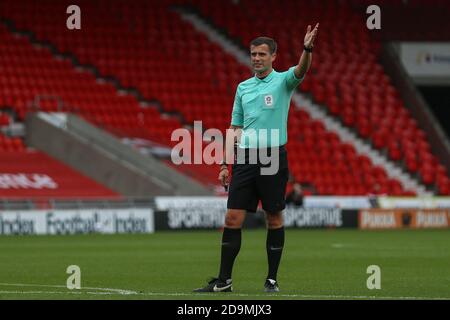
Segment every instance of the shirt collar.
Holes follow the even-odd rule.
[[[262,82],[269,82],[274,76],[275,71],[273,68],[272,71],[263,79],[259,79],[256,75],[256,74],[255,72],[255,76],[254,76],[257,81]]]

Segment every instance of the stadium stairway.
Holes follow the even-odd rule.
[[[73,50],[80,61],[97,65],[104,74],[116,74],[123,83],[135,84],[146,96],[156,92],[146,90],[145,83],[159,84],[151,77],[159,77],[157,81],[169,86],[168,96],[164,91],[156,93],[166,107],[176,106],[184,114],[191,115],[193,119],[203,119],[207,127],[228,127],[232,92],[225,92],[249,75],[248,68],[235,63],[234,58],[223,53],[220,47],[213,45],[186,23],[183,23],[176,13],[168,11],[166,7],[153,6],[147,13],[153,15],[155,19],[148,20],[160,22],[165,28],[156,30],[162,35],[151,33],[166,54],[162,56],[155,54],[157,59],[149,59],[145,56],[146,50],[138,47],[139,40],[146,41],[138,36],[130,42],[123,39],[131,35],[123,30],[127,30],[126,26],[111,26],[120,10],[131,10],[126,14],[140,15],[136,10],[141,10],[143,3],[133,8],[122,2],[115,2],[119,10],[102,16],[105,27],[100,37],[94,31],[88,34],[79,35],[56,28],[51,17],[56,16],[59,9],[63,8],[64,3],[56,5],[44,1],[39,3],[40,9],[45,9],[46,16],[36,15],[33,7],[19,7],[24,4],[18,0],[17,7],[8,7],[8,13],[14,17],[20,27],[36,28],[36,38],[54,40],[57,46],[65,51]],[[303,125],[293,135],[301,134],[306,137],[304,145],[291,143],[292,172],[299,181],[312,184],[320,194],[362,194],[375,193],[400,195],[415,193],[415,191],[405,190],[396,179],[389,179],[383,169],[372,164],[371,160],[364,156],[357,156],[353,147],[342,143],[338,137],[329,132],[325,132],[323,125],[320,121],[312,121],[307,113],[297,112],[292,108],[292,120]],[[187,48],[183,52],[193,53],[188,58],[202,66],[203,75],[189,65],[177,63],[181,44]],[[82,2],[82,7],[91,9],[98,13],[100,9],[112,10],[105,1],[100,7],[94,7]],[[112,45],[112,37],[121,39],[137,54],[130,56],[128,51],[121,42],[114,43],[121,48]],[[187,81],[175,81],[177,72],[182,67]],[[202,79],[217,78],[219,87],[213,87]],[[312,145],[321,145],[319,152],[311,152]],[[164,67],[164,73],[158,72],[158,66],[150,62],[156,62]],[[144,70],[149,70],[143,60],[149,61],[153,74]],[[195,80],[199,83],[197,87],[185,86]],[[144,21],[137,19],[135,27],[139,27]],[[200,74],[196,80],[190,76]],[[123,74],[124,70],[129,70],[129,75]],[[148,26],[152,33],[155,26]],[[175,92],[185,94],[177,97]],[[159,21],[159,16],[164,16],[164,20]],[[95,44],[90,42],[92,38],[96,39]],[[331,152],[335,158],[328,157]],[[194,95],[201,90],[201,95]],[[218,96],[226,99],[217,100]],[[193,110],[200,111],[192,114]]]
[[[293,94],[293,99],[296,108],[306,111],[310,117],[314,120],[320,121],[328,131],[336,133],[342,141],[354,146],[358,154],[365,155],[377,166],[384,168],[390,178],[399,180],[408,190],[412,190],[417,194],[431,194],[425,188],[412,178],[398,166],[397,166],[390,161],[378,151],[370,146],[367,142],[363,140],[346,128],[338,121],[324,112],[320,106],[313,102],[311,98],[299,92]],[[201,32],[207,34],[209,39],[219,44],[228,52],[234,55],[239,62],[250,68],[247,52],[238,47],[223,35],[218,32],[209,24],[205,23],[201,16],[192,13],[179,7],[178,11],[183,18],[191,23]]]
[[[0,103],[12,116],[8,116],[2,127],[8,130],[7,126],[12,122],[22,124],[27,113],[40,110],[53,113],[63,111],[77,114],[94,124],[109,130],[119,137],[138,137],[164,143],[170,147],[173,143],[167,139],[173,130],[181,126],[177,118],[170,114],[161,116],[155,108],[146,107],[153,102],[139,103],[128,90],[117,91],[110,82],[96,77],[92,67],[74,69],[71,65],[72,61],[66,57],[62,58],[58,55],[53,59],[54,48],[49,49],[40,45],[36,47],[31,45],[26,36],[10,34],[5,26],[0,25],[0,37],[2,41],[2,50],[1,66],[4,73],[0,79],[4,86]],[[199,181],[212,190],[195,193],[199,186],[195,186],[185,183],[185,190],[183,194],[211,194],[217,183],[216,170],[200,168],[196,166],[193,171],[199,176],[210,177]],[[161,160],[167,164],[165,171],[161,169],[154,176],[166,172],[165,180],[174,180],[169,179],[167,170],[176,172],[178,183],[190,181],[185,165],[173,167],[170,160]],[[28,150],[20,137],[11,138],[1,135],[0,146],[2,151]],[[151,194],[171,194],[179,192],[184,188],[173,187],[170,192],[147,193],[147,196]],[[137,196],[143,193],[129,194],[135,188],[120,189],[122,194],[130,196]],[[35,102],[36,97],[41,99],[39,108],[34,107],[30,108],[27,104]],[[62,160],[67,160],[64,154],[52,154]],[[39,75],[43,77],[42,81],[31,81]],[[43,95],[52,99],[42,99]],[[45,149],[43,145],[39,144],[41,150]],[[76,167],[76,163],[71,161],[71,165]],[[44,137],[44,141],[48,141],[49,137]],[[152,162],[148,155],[148,164]],[[89,167],[89,161],[85,165]]]
[[[229,39],[228,44],[233,43],[245,53],[247,49],[245,44],[262,32],[280,40],[279,45],[285,49],[278,54],[279,64],[283,70],[292,65],[298,51],[289,42],[291,38],[302,39],[299,30],[306,30],[305,21],[300,21],[291,14],[284,14],[282,18],[280,8],[290,13],[299,11],[292,7],[300,6],[319,20],[323,21],[320,45],[321,51],[315,55],[315,62],[309,75],[300,89],[306,93],[293,98],[303,107],[314,106],[315,114],[326,119],[325,124],[334,128],[340,123],[344,129],[341,136],[347,140],[350,135],[356,138],[355,147],[360,151],[364,150],[374,162],[384,167],[390,176],[398,178],[405,185],[421,194],[449,194],[449,180],[447,170],[431,152],[430,144],[424,131],[418,127],[417,122],[403,105],[398,94],[376,60],[376,55],[372,52],[379,52],[380,43],[369,39],[362,26],[363,18],[354,12],[349,4],[332,2],[326,6],[308,1],[299,3],[270,1],[265,3],[264,13],[271,16],[260,20],[270,22],[263,25],[256,23],[248,16],[253,8],[249,1],[242,1],[237,4],[229,2],[211,2],[200,0],[187,1],[193,6],[183,6],[185,14],[191,14],[194,19],[203,19],[204,25],[211,27]],[[357,70],[349,70],[343,79],[337,80],[336,73],[324,74],[336,69],[328,64],[331,60],[335,61],[341,73],[348,66],[355,66]],[[348,54],[343,52],[340,43],[345,42],[354,43],[355,37],[361,46],[359,51],[352,48]],[[353,30],[342,35],[330,30],[331,26],[335,30],[340,21],[349,21],[346,29]],[[357,67],[363,55],[366,59],[367,70]],[[333,55],[326,44],[333,44]],[[238,60],[243,61],[242,54],[235,54]],[[333,120],[338,120],[333,125],[329,122]],[[283,27],[277,24],[283,20]],[[382,84],[376,87],[373,83]],[[359,84],[367,83],[364,87]],[[342,88],[349,83],[349,87]]]
[[[171,83],[176,79],[174,70],[179,70],[184,66],[172,59],[166,62],[156,59],[151,67],[162,71],[166,66],[171,73],[172,80],[157,82],[152,79],[140,82],[141,86],[134,87],[128,79],[130,75],[121,73],[123,56],[120,51],[118,58],[120,68],[112,71],[108,63],[104,63],[105,59],[91,59],[89,50],[78,50],[77,41],[72,48],[77,55],[73,55],[66,46],[57,41],[66,41],[57,34],[54,38],[42,35],[42,30],[51,29],[54,21],[48,21],[56,9],[65,9],[63,1],[54,7],[55,3],[50,1],[39,3],[39,9],[34,10],[33,5],[26,1],[19,1],[13,4],[1,3],[2,22],[17,35],[23,35],[39,48],[48,48],[56,60],[65,62],[64,68],[53,61],[45,69],[65,69],[61,75],[51,70],[47,72],[43,67],[46,62],[40,61],[40,66],[31,71],[46,75],[45,81],[53,82],[43,88],[36,84],[31,85],[31,79],[22,76],[19,82],[20,96],[17,95],[17,86],[10,83],[17,76],[12,68],[22,69],[13,63],[2,80],[5,85],[2,104],[13,107],[18,121],[23,121],[27,110],[27,104],[35,99],[36,94],[49,91],[62,102],[60,108],[57,101],[41,100],[41,109],[49,112],[62,111],[74,112],[89,121],[123,138],[134,138],[147,139],[172,148],[177,143],[169,138],[175,129],[184,127],[192,131],[192,120],[203,112],[199,105],[191,105],[187,113],[173,106],[175,94],[166,94],[165,85],[172,87]],[[215,193],[224,194],[223,189],[219,187],[216,168],[212,166],[182,164],[174,167],[170,160],[161,160],[184,175],[195,177],[199,181],[212,190],[221,190]],[[140,58],[132,57],[133,70],[138,72],[133,79],[148,79],[149,70],[148,66],[140,67],[138,60],[148,60],[146,55],[140,52]],[[227,121],[223,112],[216,108],[217,113],[209,115],[202,120],[210,125],[222,127]],[[191,80],[188,76],[196,73],[191,71],[185,74],[190,85],[187,89],[208,87],[198,76]],[[213,106],[210,99],[205,102],[202,98],[194,97],[198,104]],[[35,13],[40,10],[44,13],[41,17],[45,20],[37,23]],[[53,86],[58,77],[67,79],[57,86]],[[36,61],[26,62],[28,73]],[[214,95],[215,89],[209,88],[209,98]],[[157,93],[160,100],[155,99],[151,89]],[[186,83],[181,83],[182,90],[186,91]],[[146,89],[145,84],[151,84],[152,88]],[[68,70],[75,67],[76,74]],[[119,79],[110,74],[120,74]],[[127,7],[128,3],[122,2],[123,7]],[[47,39],[55,40],[55,45]],[[97,51],[97,43],[92,49]],[[97,19],[93,18],[94,25]],[[65,14],[61,17],[65,20]],[[226,95],[220,95],[227,99]],[[104,6],[110,5],[105,2]]]
[[[64,29],[66,16],[59,14],[65,10],[66,0],[57,3],[43,0],[30,6],[26,1],[16,1],[11,5],[1,7],[5,16],[14,21],[20,29],[32,30],[35,39],[50,42],[62,52],[70,52],[76,56],[80,63],[94,65],[101,75],[112,75],[125,87],[135,87],[146,99],[157,98],[166,111],[179,111],[188,124],[197,119],[203,119],[206,127],[228,128],[234,90],[237,83],[250,75],[247,66],[237,63],[234,55],[228,54],[226,48],[217,45],[182,19],[168,7],[169,1],[146,2],[138,1],[131,3],[124,1],[99,1],[94,4],[88,1],[81,1],[79,5],[90,13],[84,21],[82,32],[72,32]],[[394,195],[415,194],[422,190],[407,190],[409,185],[389,176],[383,168],[365,154],[357,154],[353,143],[344,143],[339,134],[326,130],[326,125],[318,118],[312,118],[312,113],[291,108],[290,153],[293,173],[299,181],[313,184],[320,194],[359,195],[374,193],[385,193]],[[126,103],[121,115],[109,120],[106,109],[98,117],[90,117],[94,121],[110,123],[110,130],[119,129],[130,106]],[[314,87],[308,77],[302,86],[306,89]],[[136,121],[127,121],[127,129],[135,129]],[[168,144],[168,135],[166,131],[161,136]],[[281,59],[282,65],[298,56],[287,59]],[[85,114],[97,112],[100,108],[94,108]],[[192,1],[175,1],[181,4]],[[319,95],[314,88],[314,96]],[[376,68],[378,76],[381,70]],[[85,99],[92,100],[92,96]]]

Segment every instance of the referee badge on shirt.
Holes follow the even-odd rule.
[[[265,95],[264,98],[265,105],[268,107],[272,107],[273,105],[273,96],[271,95]]]

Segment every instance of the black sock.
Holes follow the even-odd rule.
[[[268,274],[267,278],[270,279],[276,280],[277,274],[278,269],[281,258],[284,242],[285,235],[284,231],[284,227],[276,229],[268,229],[267,236],[266,246],[268,261]]]
[[[225,227],[223,233],[222,239],[221,254],[221,260],[219,278],[220,280],[225,281],[231,278],[232,270],[235,259],[239,252],[241,245],[241,229],[233,229]]]

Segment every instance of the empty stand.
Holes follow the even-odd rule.
[[[20,30],[32,30],[37,40],[51,43],[58,51],[73,54],[79,63],[94,66],[102,76],[113,76],[125,87],[135,88],[148,100],[158,100],[166,111],[178,111],[187,125],[202,119],[205,128],[218,128],[222,131],[229,126],[232,104],[237,83],[251,76],[250,71],[196,30],[171,9],[169,1],[79,1],[82,10],[82,30],[72,32],[65,27],[66,17],[65,10],[70,1],[42,1],[0,2],[0,12]],[[262,34],[274,37],[279,44],[279,53],[275,66],[277,70],[284,70],[297,63],[307,23],[321,22],[313,66],[301,87],[302,91],[311,93],[316,101],[322,104],[345,124],[412,173],[417,175],[425,185],[437,187],[440,194],[448,193],[448,174],[432,153],[425,134],[408,112],[377,60],[380,43],[373,40],[362,26],[366,21],[352,9],[352,2],[332,1],[326,6],[314,1],[264,1],[264,8],[245,0],[236,5],[232,1],[181,0],[174,3],[193,6],[245,47],[254,38]],[[0,26],[1,65],[7,72],[0,74],[0,105],[13,106],[21,120],[37,94],[59,96],[64,102],[62,111],[76,112],[92,122],[120,135],[144,137],[169,145],[171,132],[183,124],[176,118],[164,119],[156,108],[143,109],[133,95],[121,94],[109,83],[99,83],[92,74],[78,71],[69,60],[56,60],[49,50],[34,48],[26,38],[18,38]],[[383,169],[375,166],[363,155],[357,155],[353,146],[341,142],[336,134],[326,130],[320,121],[310,119],[308,114],[291,106],[288,149],[292,174],[300,181],[313,185],[320,194],[361,195],[374,193],[399,195],[412,194],[396,180],[389,179]],[[205,172],[195,174],[216,184],[217,168],[205,166]],[[58,104],[51,100],[40,102],[44,110],[57,112]],[[302,12],[308,12],[309,22],[303,18]]]
[[[23,140],[19,138],[15,137],[14,138],[8,137],[2,134],[0,134],[0,151],[1,153],[6,152],[18,152],[25,151],[26,149],[23,143]]]
[[[448,178],[443,167],[432,153],[425,132],[418,125],[400,99],[398,93],[377,61],[381,43],[370,36],[365,25],[365,18],[353,6],[356,1],[330,1],[326,3],[315,1],[265,1],[263,9],[256,6],[254,2],[247,0],[240,1],[236,4],[226,1],[215,1],[199,0],[193,1],[203,15],[211,18],[218,27],[227,30],[230,37],[238,40],[244,47],[257,36],[266,35],[276,39],[280,48],[277,57],[276,68],[283,70],[296,63],[301,51],[302,41],[307,25],[320,22],[320,30],[316,45],[313,65],[300,90],[313,94],[315,101],[328,108],[329,113],[339,118],[343,124],[358,133],[361,138],[369,140],[375,148],[387,154],[390,159],[405,167],[412,174],[416,174],[422,183],[430,187],[437,187],[437,193],[446,194],[445,182]],[[252,19],[257,10],[258,20]]]
[[[37,111],[37,106],[33,103],[41,96],[45,97],[40,99],[39,110],[51,112],[74,112],[90,120],[96,124],[108,128],[119,128],[122,132],[139,130],[145,135],[155,140],[166,140],[174,128],[181,127],[180,123],[176,118],[162,119],[156,108],[142,108],[134,96],[127,94],[120,95],[112,84],[106,83],[98,83],[94,75],[89,72],[81,72],[75,69],[70,60],[56,60],[48,49],[44,48],[36,49],[26,37],[20,37],[10,34],[4,26],[0,25],[0,45],[2,52],[0,59],[3,72],[0,75],[0,105],[12,106],[16,112],[19,120],[23,120],[27,111]],[[62,103],[58,109],[58,98]]]

